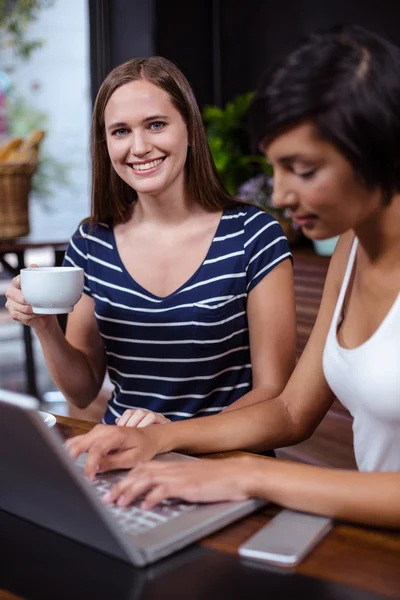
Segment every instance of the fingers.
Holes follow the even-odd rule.
[[[149,463],[139,465],[129,473],[129,475],[112,488],[109,494],[104,498],[104,502],[115,502],[120,506],[126,506],[143,494],[147,494],[141,506],[144,509],[150,509],[167,498],[178,498],[190,502],[204,502],[243,501],[250,497],[249,492],[243,487],[242,480],[241,468],[248,470],[248,462],[242,464],[235,458],[229,458],[219,461],[199,460],[194,463],[171,462],[153,461]]]
[[[174,493],[172,489],[165,485],[158,485],[151,490],[146,496],[144,500],[141,504],[141,508],[144,510],[151,510],[155,506],[164,500],[170,498],[179,496],[178,492]]]
[[[132,412],[133,411],[127,410],[120,416],[115,419],[115,424],[118,426],[126,426],[126,424],[129,419]]]
[[[22,304],[27,304],[23,296],[21,291],[20,276],[12,278],[11,286],[6,290],[6,297],[10,300]]]
[[[123,479],[119,482],[102,498],[105,503],[116,503],[120,506],[126,506],[139,496],[146,492],[150,487],[152,485],[149,477],[137,478],[136,473],[136,469],[135,469]]]
[[[139,465],[131,471],[131,473],[113,487],[103,498],[104,503],[111,503],[115,502],[119,507],[127,506],[141,496],[148,493],[140,508],[147,509],[151,508],[165,499],[178,496],[178,492],[174,488],[166,465],[152,463],[149,465]]]
[[[145,427],[149,425],[159,423],[159,419],[157,418],[161,416],[162,415],[155,414],[157,413],[150,412],[138,423],[137,427],[142,428],[140,427]]]
[[[21,279],[20,274],[12,279],[12,286],[18,289],[21,289]]]
[[[160,413],[152,413],[156,416],[156,421],[155,419],[154,423],[161,424],[169,423],[171,422],[170,419],[169,419],[162,414]],[[146,423],[146,425],[149,424],[151,423]]]
[[[138,409],[137,410],[127,409],[123,414],[118,420],[117,426],[121,426],[136,427],[138,424],[147,414],[144,410]]]
[[[167,463],[154,461],[144,464],[140,463],[122,480],[115,485],[103,498],[104,503],[110,503],[114,502],[121,506],[127,506],[140,496],[149,492],[140,507],[144,509],[149,509],[168,498],[186,497],[181,494],[182,490],[185,486],[185,481],[191,473],[184,467],[188,466],[175,462]]]
[[[67,440],[64,444],[64,446],[74,461],[77,460],[80,455],[88,451],[91,446],[92,440],[90,436],[91,431],[90,433],[76,436]]]
[[[29,306],[25,300],[22,294],[21,289],[21,279],[20,275],[18,275],[12,279],[11,286],[7,290],[5,296],[11,301],[22,305]],[[31,264],[28,268],[36,268],[39,266],[36,264]]]
[[[33,315],[32,307],[26,303],[23,298],[16,300],[10,299],[9,296],[5,305],[5,306],[9,311],[11,315],[14,320],[29,320]],[[35,317],[38,315],[34,315]]]
[[[26,323],[32,318],[33,312],[31,307],[25,300],[21,292],[20,277],[19,275],[13,278],[11,285],[6,291],[6,295],[7,301],[5,306],[14,320],[20,321]]]
[[[89,433],[72,438],[65,443],[65,447],[75,461],[81,454],[87,452],[88,456],[85,465],[84,472],[91,481],[98,471],[103,458],[107,454],[113,450],[118,450],[122,444],[123,430],[120,437],[114,434],[115,427],[104,425],[97,425]]]
[[[116,452],[103,456],[99,465],[98,473],[121,469],[130,469],[136,466],[141,459],[140,455],[140,451],[135,449],[130,449]],[[142,456],[142,461],[144,458]]]
[[[161,414],[150,411],[143,409],[127,409],[121,417],[117,418],[115,422],[117,426],[134,427],[145,427],[152,424],[163,423],[169,422],[169,420]]]
[[[93,480],[97,472],[120,468],[131,468],[137,461],[137,457],[141,454],[147,454],[143,451],[144,439],[143,434],[129,428],[106,425],[96,425],[90,432],[84,435],[74,437],[65,443],[66,448],[75,461],[81,454],[87,452],[88,454],[85,465],[84,472],[90,480]],[[155,453],[146,452],[150,455],[146,459],[153,457]]]
[[[79,440],[85,436],[83,435],[78,435],[65,441],[64,446],[69,453],[72,459],[75,460],[84,452],[79,452]]]

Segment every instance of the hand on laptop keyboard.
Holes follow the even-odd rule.
[[[216,461],[204,459],[188,463],[168,461],[169,462],[154,461],[140,465],[133,469],[110,490],[103,499],[106,504],[116,502],[119,507],[126,506],[139,497],[145,495],[141,508],[147,510],[151,509],[160,502],[168,498],[180,498],[188,502],[242,501],[256,495],[254,480],[255,467],[259,464],[249,465],[253,461],[259,461],[258,457],[245,457],[231,458]]]
[[[153,429],[159,430],[159,426],[149,426],[141,429],[104,425],[97,425],[88,433],[70,439],[64,444],[75,461],[83,452],[88,454],[84,470],[85,474],[90,480],[94,479],[96,473],[119,469],[130,469],[140,461],[151,460],[160,450],[157,441],[160,437],[152,434]]]
[[[121,507],[114,504],[108,504],[109,509],[120,525],[127,533],[142,533],[163,524],[176,518],[183,513],[193,510],[197,505],[195,504],[189,504],[179,499],[175,499],[165,500],[151,511],[144,511],[140,506],[144,500],[144,496],[140,496],[128,507]],[[112,481],[122,480],[124,476],[117,474],[110,476],[106,474],[105,476],[100,475],[95,478],[93,482],[93,486],[98,494],[102,496],[112,488]]]

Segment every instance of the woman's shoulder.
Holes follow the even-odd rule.
[[[272,214],[257,206],[249,204],[241,207],[241,211],[243,214],[243,227],[246,240],[246,245],[252,243],[256,238],[261,237],[264,242],[266,240],[270,242],[280,239],[286,240],[286,237],[279,222]]]
[[[92,223],[89,219],[85,219],[80,224],[72,236],[73,240],[78,243],[97,242],[102,242],[106,244],[111,244],[113,234],[113,230],[112,226],[105,223]]]
[[[245,226],[249,224],[254,221],[258,223],[263,224],[277,222],[275,218],[270,214],[261,208],[257,206],[252,204],[248,204],[240,203],[237,207],[229,208],[224,211],[223,218],[229,220],[238,220],[242,222]]]
[[[343,276],[347,266],[353,246],[356,242],[356,238],[354,232],[350,230],[341,235],[337,243],[330,262],[330,268],[335,271],[339,275]]]
[[[328,288],[332,290],[336,296],[339,294],[349,263],[352,248],[356,242],[355,233],[350,230],[341,235],[337,243],[334,251],[329,263],[329,267],[327,277]]]

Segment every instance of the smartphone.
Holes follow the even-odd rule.
[[[301,561],[331,529],[333,524],[330,518],[284,509],[280,513],[243,544],[239,548],[238,552],[241,556],[256,559],[274,565],[291,567],[298,565]]]

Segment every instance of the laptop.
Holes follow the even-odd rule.
[[[100,498],[110,487],[124,476],[125,471],[117,471],[98,475],[91,484],[83,474],[82,460],[75,463],[64,448],[63,441],[56,428],[48,429],[39,413],[37,400],[31,396],[0,390],[0,509],[134,565],[141,566],[152,563],[202,538],[251,513],[267,503],[263,499],[252,499],[241,502],[225,502],[205,504],[190,504],[178,499],[164,501],[150,511],[142,511],[139,507],[139,501],[128,507],[104,504]],[[169,453],[158,456],[153,460],[198,460],[195,458],[176,453]]]

